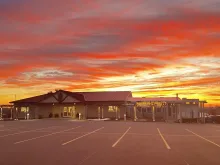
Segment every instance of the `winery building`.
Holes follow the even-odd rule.
[[[177,94],[175,97],[140,98],[132,97],[132,91],[91,92],[71,92],[62,90],[58,90],[55,92],[51,92],[46,94],[28,98],[20,100],[12,101],[13,107],[13,118],[18,119],[32,119],[41,118],[58,117],[78,119],[80,114],[80,119],[102,119],[106,118],[119,120],[124,118],[133,120],[137,120],[141,119],[151,121],[174,121],[178,120],[182,121],[185,117],[186,118],[198,119],[204,116],[204,105],[207,101],[201,101],[198,99],[185,99],[187,98],[180,99]]]

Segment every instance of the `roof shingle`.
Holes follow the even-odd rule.
[[[84,95],[85,101],[125,101],[130,97],[132,97],[132,93],[129,91],[109,91],[105,92],[79,92]]]

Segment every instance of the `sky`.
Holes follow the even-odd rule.
[[[220,0],[214,0],[99,0],[0,0],[0,104],[7,104],[11,101],[46,93],[58,89],[73,91],[132,91],[134,97],[175,97],[177,92],[180,98],[197,98],[208,101],[208,106],[220,105]]]

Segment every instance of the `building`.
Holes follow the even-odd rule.
[[[52,117],[66,117],[86,119],[92,119],[96,118],[100,119],[107,118],[119,120],[124,118],[128,119],[137,120],[142,119],[150,121],[174,121],[178,120],[181,121],[188,118],[197,120],[203,116],[204,103],[207,101],[201,101],[198,99],[185,99],[187,98],[180,99],[177,94],[176,97],[168,97],[146,98],[142,98],[132,97],[132,92],[130,91],[99,92],[72,92],[61,90],[57,90],[55,93],[51,92],[46,94],[24,99],[11,102],[14,106],[13,115],[14,118],[23,119],[45,118]]]
[[[128,97],[132,97],[132,93],[130,91],[102,92],[70,92],[62,90],[59,90],[54,93],[51,92],[46,94],[25,99],[14,101],[10,103],[13,103],[15,108],[13,117],[14,116],[21,119],[21,118],[25,119],[30,118],[46,118],[50,116],[59,117],[68,117],[77,118],[77,114],[81,114],[81,119],[96,118],[119,118],[123,117],[126,108],[125,103]]]
[[[13,117],[12,116],[13,110],[13,106],[11,105],[0,105],[0,120],[7,119],[12,119]]]

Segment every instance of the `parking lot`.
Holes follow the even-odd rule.
[[[43,119],[45,120],[15,121],[0,122],[0,164],[5,165],[37,165],[41,164],[62,165],[95,165],[99,164],[112,165],[119,165],[123,164],[130,165],[139,164],[162,165],[220,165],[220,125],[208,124],[189,124],[167,123],[135,122],[105,121],[74,121],[54,119]]]

